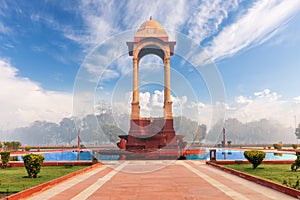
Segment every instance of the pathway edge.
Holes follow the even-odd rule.
[[[300,199],[300,191],[277,183],[260,178],[232,169],[224,167],[216,163],[215,163],[208,161],[206,164],[214,167],[219,169],[223,171],[240,177],[245,179],[270,188],[283,193],[294,197]]]

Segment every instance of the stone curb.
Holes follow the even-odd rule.
[[[103,166],[102,165],[102,163],[97,163],[99,164],[92,165],[88,167],[74,172],[58,178],[41,184],[25,190],[19,192],[6,197],[1,199],[2,200],[16,200],[20,199],[25,198],[32,195],[34,193],[39,192],[48,188],[52,186],[62,182],[68,179],[78,175],[86,172],[95,168]]]
[[[219,160],[215,161],[211,161],[213,162],[220,165],[237,164],[250,164],[250,162],[246,160]],[[294,160],[266,160],[262,161],[262,164],[292,164],[296,161]]]
[[[294,197],[300,199],[300,191],[280,184],[263,179],[247,174],[236,170],[227,168],[215,163],[211,162],[206,162],[206,164],[217,168],[225,172],[233,174],[245,179],[270,188],[286,194]]]

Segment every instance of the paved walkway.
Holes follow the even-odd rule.
[[[194,200],[203,199],[207,200],[212,199],[218,199],[227,200],[231,199],[242,200],[253,199],[257,200],[272,199],[296,199],[289,196],[238,177],[221,171],[205,164],[199,161],[175,161],[171,164],[163,161],[124,161],[117,163],[108,163],[102,167],[74,177],[53,187],[33,195],[27,198],[31,200],[52,199],[62,199],[82,200],[86,199],[117,200],[132,200],[136,199],[141,200],[158,200],[179,199]],[[152,171],[153,168],[162,168],[158,170]],[[146,173],[139,173],[143,171],[149,171]],[[128,171],[133,172],[137,173],[128,173]],[[115,167],[112,170],[111,166]]]

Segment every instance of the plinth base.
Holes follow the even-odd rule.
[[[155,118],[142,118],[138,119],[132,119],[130,123],[130,130],[128,135],[120,135],[121,140],[118,144],[118,147],[123,150],[126,150],[132,152],[138,152],[140,153],[145,152],[149,153],[149,150],[154,150],[165,149],[174,152],[180,151],[187,145],[183,140],[184,135],[176,135],[173,124],[173,119]],[[178,155],[181,156],[180,152]]]

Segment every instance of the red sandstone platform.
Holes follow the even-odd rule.
[[[295,198],[279,192],[233,175],[229,174],[210,166],[200,161],[173,161],[172,163],[164,161],[121,161],[117,162],[112,162],[104,163],[103,167],[99,167],[80,175],[78,175],[41,192],[32,195],[26,198],[31,200],[38,199],[71,199],[75,200],[92,199],[110,200],[129,199],[149,200],[170,199],[203,199],[207,200],[212,199],[220,199],[224,200],[231,199],[284,199],[286,200]],[[154,171],[150,170],[158,167],[162,168]],[[124,171],[133,171],[137,173],[128,173]],[[147,173],[139,173],[137,172],[147,171]],[[111,167],[115,167],[114,171]]]

